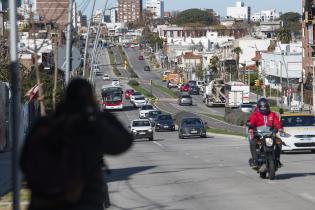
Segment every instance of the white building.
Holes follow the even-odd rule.
[[[245,6],[244,2],[236,2],[236,6],[234,7],[227,7],[227,15],[225,15],[229,18],[243,19],[247,21],[248,22],[250,21],[251,13],[251,7],[247,6]]]
[[[145,8],[154,14],[153,18],[163,18],[164,16],[164,1],[162,0],[146,0],[146,4]]]
[[[276,12],[276,9],[270,9],[272,10],[267,10],[261,11],[256,13],[251,16],[251,21],[256,22],[272,22],[279,19],[279,13]]]

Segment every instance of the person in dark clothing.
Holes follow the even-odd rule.
[[[41,118],[35,123],[27,136],[22,150],[21,159],[21,168],[28,186],[31,191],[31,196],[29,210],[100,210],[109,205],[107,197],[107,187],[104,182],[104,176],[102,172],[102,167],[104,166],[103,155],[117,155],[127,151],[132,146],[132,138],[130,134],[114,116],[107,112],[100,112],[93,93],[93,88],[90,83],[83,79],[77,78],[71,81],[67,88],[65,96],[54,113],[50,116],[46,116]]]

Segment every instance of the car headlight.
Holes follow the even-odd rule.
[[[280,132],[280,137],[287,137],[285,138],[291,137],[291,135],[285,132]]]
[[[150,129],[149,128],[148,132],[152,132],[154,130]]]
[[[265,141],[266,142],[266,146],[270,147],[273,146],[274,141],[273,140],[272,138],[266,138]]]
[[[158,123],[155,125],[159,126],[162,124]]]
[[[132,130],[133,133],[137,133],[137,131],[136,130]]]

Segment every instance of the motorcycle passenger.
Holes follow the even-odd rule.
[[[248,124],[249,128],[248,130],[249,136],[250,151],[252,156],[251,167],[254,169],[258,168],[257,167],[257,159],[256,144],[254,130],[258,127],[265,126],[268,130],[272,129],[274,133],[281,132],[283,129],[279,119],[276,114],[275,112],[270,111],[270,108],[268,100],[264,98],[262,98],[258,100],[256,109],[251,115],[248,120]],[[278,163],[278,167],[282,167],[282,163],[280,161],[281,145],[277,145],[276,147],[275,154],[276,159]]]

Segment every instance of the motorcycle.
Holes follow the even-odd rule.
[[[254,141],[255,140],[256,141],[257,163],[257,169],[255,169],[260,176],[260,177],[264,179],[268,177],[271,180],[275,179],[276,171],[278,170],[279,166],[279,162],[276,158],[275,153],[278,146],[279,148],[281,144],[282,146],[282,140],[276,136],[276,133],[270,129],[264,131],[262,130],[257,129],[255,133]]]

